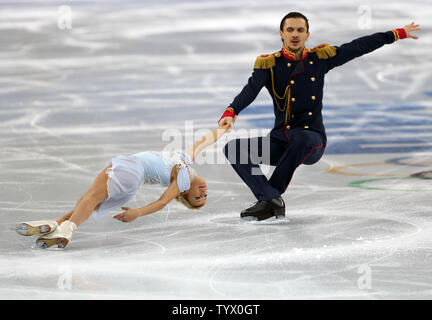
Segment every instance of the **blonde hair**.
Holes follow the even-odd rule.
[[[190,209],[197,210],[201,208],[206,204],[204,203],[198,206],[193,206],[183,195],[179,194],[178,194],[175,199],[177,201],[181,203],[185,206]]]

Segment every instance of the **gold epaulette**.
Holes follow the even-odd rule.
[[[281,52],[277,52],[272,54],[267,54],[258,56],[255,62],[254,67],[256,69],[269,69],[275,66],[275,58],[281,56]]]
[[[312,49],[309,49],[309,52],[315,52],[317,55],[319,59],[327,59],[332,57],[336,55],[337,51],[336,52],[336,47],[332,46],[328,44],[322,44]]]

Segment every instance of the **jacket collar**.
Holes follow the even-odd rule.
[[[296,61],[295,57],[295,53],[293,53],[284,47],[283,46],[281,51],[284,57],[288,58],[289,60]],[[307,55],[308,49],[306,48],[304,48],[303,53],[301,59],[302,61]]]

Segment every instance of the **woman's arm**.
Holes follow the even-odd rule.
[[[219,128],[209,132],[205,135],[197,142],[192,146],[191,146],[185,150],[185,153],[190,157],[193,162],[200,152],[208,146],[215,143],[222,135],[226,132],[230,125],[229,124],[225,124]]]
[[[141,208],[135,209],[127,207],[122,207],[122,209],[126,211],[113,217],[118,220],[124,222],[130,222],[134,220],[139,217],[153,213],[158,211],[162,209],[172,200],[179,194],[179,189],[177,183],[177,179],[174,179],[170,184],[166,190],[159,199]]]

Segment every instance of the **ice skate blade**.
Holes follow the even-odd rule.
[[[51,232],[51,227],[48,225],[42,225],[35,227],[30,225],[26,223],[22,223],[15,226],[15,231],[19,234],[23,236],[41,235],[44,234]]]
[[[241,216],[242,219],[250,218],[254,219],[251,221],[260,221],[268,219],[274,216],[275,216],[273,212],[267,212],[267,213],[256,216],[254,215],[249,215]]]
[[[54,246],[60,249],[62,249],[66,247],[68,243],[68,240],[65,238],[57,238],[49,239],[45,238],[41,238],[36,241],[37,246],[42,249],[47,249]]]
[[[258,219],[251,220],[253,219],[247,220],[244,218],[241,219],[243,223],[249,224],[264,225],[276,225],[287,224],[291,221],[288,218],[279,216],[280,217],[275,217],[274,219],[256,220]]]
[[[241,221],[248,222],[258,221],[257,217],[251,216],[243,216],[245,217],[241,217]]]

